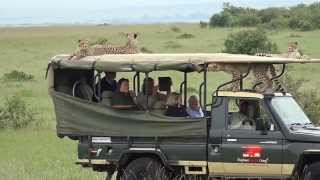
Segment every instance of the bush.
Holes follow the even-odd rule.
[[[261,30],[257,29],[258,30],[243,30],[239,32],[232,34],[229,35],[224,44],[225,48],[224,52],[236,54],[247,54],[252,55],[259,52],[274,53],[278,52],[278,48],[276,44],[272,43],[268,38],[265,32]]]
[[[243,15],[239,17],[238,20],[237,24],[241,26],[251,27],[253,26],[257,26],[255,25],[260,24],[260,20],[257,16],[251,15]]]
[[[192,34],[185,33],[177,37],[177,39],[187,39],[196,37]]]
[[[5,81],[30,81],[34,80],[34,76],[30,74],[26,73],[22,71],[21,71],[14,70],[9,73],[5,73],[2,78]]]
[[[28,125],[35,120],[35,113],[29,109],[24,101],[18,96],[14,96],[6,99],[3,107],[0,107],[0,129],[10,128],[17,129],[26,127]]]
[[[232,27],[237,26],[248,27],[266,25],[270,26],[273,28],[289,28],[301,30],[306,31],[315,29],[320,27],[320,3],[318,2],[308,5],[301,4],[288,8],[276,8],[256,9],[243,7],[239,7],[233,6],[228,3],[224,3],[223,11],[218,13],[211,16],[209,24],[213,27],[217,26],[220,27]]]
[[[199,27],[203,29],[208,27],[208,23],[203,21],[200,21],[199,25],[201,26]]]
[[[228,27],[233,25],[233,18],[231,14],[227,12],[224,12],[220,14],[216,14],[211,17],[209,23],[210,26],[213,27],[217,26],[220,27]]]
[[[181,29],[179,27],[175,26],[174,26],[170,28],[172,30],[170,31],[177,32],[181,32]]]
[[[301,38],[303,36],[301,35],[296,33],[292,33],[288,36],[291,38]]]
[[[107,44],[108,40],[109,39],[104,38],[100,38],[94,42],[90,43],[91,47],[93,45],[102,45]]]

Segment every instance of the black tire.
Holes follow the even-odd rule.
[[[143,158],[139,158],[134,160],[128,164],[123,173],[122,176],[121,180],[166,180],[166,172],[165,168],[159,160],[153,158],[145,157]]]
[[[303,180],[319,180],[320,178],[320,162],[315,162],[317,163],[313,163],[309,165],[305,165],[300,179]]]

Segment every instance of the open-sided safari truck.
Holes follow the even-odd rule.
[[[96,171],[105,171],[109,174],[107,180],[117,171],[117,179],[173,179],[178,176],[188,179],[239,178],[292,178],[306,180],[319,180],[320,160],[320,129],[311,123],[308,118],[291,95],[283,90],[258,92],[254,89],[259,83],[252,88],[245,89],[243,83],[252,69],[260,65],[277,65],[282,69],[270,80],[275,81],[284,73],[286,64],[293,63],[319,63],[319,60],[303,60],[275,57],[262,57],[242,55],[218,54],[136,54],[132,55],[115,55],[89,56],[76,61],[70,61],[66,55],[55,56],[50,62],[48,70],[49,90],[54,103],[57,122],[57,137],[67,137],[78,141],[78,159],[76,163],[86,167],[91,167]],[[186,105],[188,94],[188,75],[192,72],[198,71],[203,78],[199,84],[199,91],[200,104],[206,112],[205,117],[195,119],[188,117],[181,117],[177,118],[165,116],[161,110],[122,110],[112,109],[108,104],[101,102],[111,100],[99,93],[101,72],[126,72],[131,73],[133,89],[137,95],[141,90],[142,75],[147,78],[152,71],[179,71],[184,79],[180,84],[180,90]],[[240,78],[224,83],[215,89],[208,89],[208,80],[215,77],[210,77],[208,72],[213,65],[237,67],[247,67],[247,72],[241,74]],[[244,122],[240,122],[240,126],[236,126],[234,122],[240,106],[245,101],[249,107],[250,128],[241,128]],[[90,92],[81,98],[77,97],[77,89],[80,81],[86,82],[83,92]],[[239,91],[224,91],[223,87],[237,81],[240,86]]]

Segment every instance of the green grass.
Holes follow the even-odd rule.
[[[189,24],[179,24],[175,25],[148,25],[93,27],[53,27],[9,28],[0,28],[0,78],[5,74],[14,70],[21,71],[34,75],[34,80],[25,82],[12,82],[0,81],[0,107],[7,96],[21,95],[28,105],[38,113],[36,122],[26,129],[17,131],[0,131],[0,179],[8,180],[23,179],[44,179],[48,180],[63,179],[103,179],[104,174],[93,172],[88,169],[84,169],[74,164],[77,157],[76,142],[66,139],[61,140],[55,136],[55,125],[53,107],[47,91],[47,84],[44,78],[46,67],[49,60],[54,54],[69,53],[76,49],[78,39],[87,38],[93,42],[100,38],[107,38],[109,43],[122,44],[126,41],[125,37],[120,36],[120,32],[140,32],[139,45],[155,53],[181,53],[204,52],[221,52],[223,48],[223,43],[228,34],[241,29],[234,28],[200,29],[199,25]],[[287,43],[291,41],[298,41],[304,52],[312,57],[320,57],[320,47],[319,43],[320,31],[302,32],[296,32],[288,30],[268,32],[269,37],[278,44],[281,51],[286,51]],[[320,88],[319,65],[298,65],[291,68],[291,73],[295,78],[303,77],[311,81],[305,85],[305,89]],[[220,82],[228,80],[230,76],[222,73],[210,73],[208,90],[212,91]],[[202,77],[199,73],[192,73],[189,77],[188,84],[197,89]],[[182,80],[184,74],[175,72],[158,74],[173,76],[174,82]],[[192,34],[195,38],[176,39],[183,34]],[[168,47],[168,42],[172,42],[177,45],[173,48]],[[174,26],[178,27],[182,32],[171,31]],[[298,34],[302,37],[290,37],[291,34]],[[175,83],[174,89],[178,90],[179,83]]]

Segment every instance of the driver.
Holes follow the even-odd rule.
[[[254,130],[254,121],[250,116],[249,114],[250,104],[248,101],[240,101],[239,110],[239,112],[233,113],[231,117],[231,129],[243,129]]]

